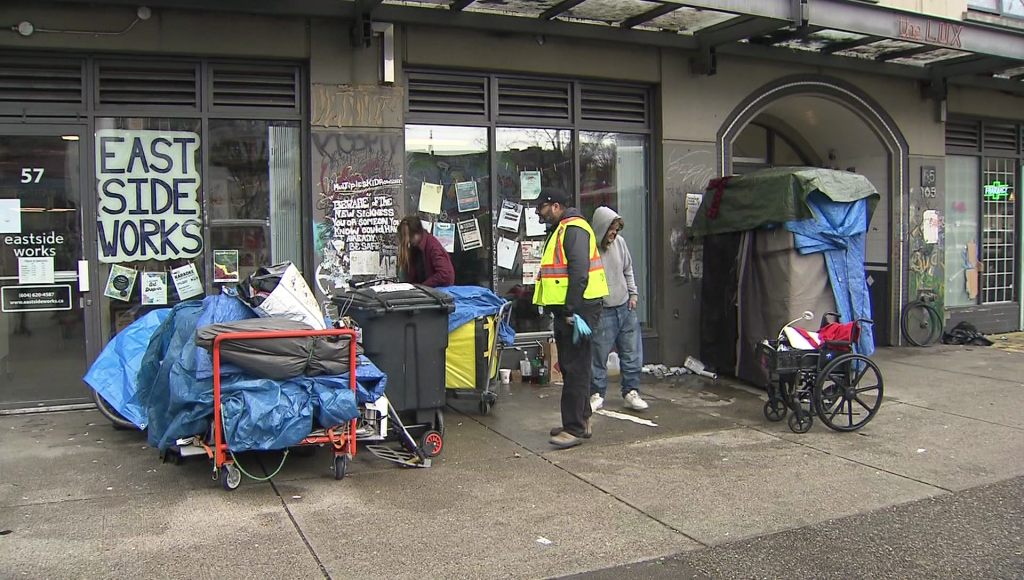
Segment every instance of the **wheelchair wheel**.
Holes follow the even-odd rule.
[[[787,407],[784,401],[780,399],[771,399],[765,403],[763,410],[765,416],[769,421],[776,422],[783,420],[786,416],[788,411]]]
[[[874,417],[881,405],[883,397],[883,380],[879,369],[873,361],[864,355],[849,353],[840,356],[832,361],[819,373],[814,390],[814,406],[820,420],[831,429],[844,432],[856,431],[865,425]]]

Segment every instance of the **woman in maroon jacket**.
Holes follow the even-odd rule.
[[[423,230],[422,222],[418,216],[407,216],[400,221],[398,228],[398,269],[406,281],[433,287],[444,287],[454,285],[455,279],[454,270],[449,254],[433,235]]]

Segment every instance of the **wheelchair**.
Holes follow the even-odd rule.
[[[839,314],[829,312],[822,317],[819,333],[834,337],[819,340],[819,335],[793,328],[791,332],[786,332],[798,319],[787,324],[774,341],[767,339],[758,344],[758,353],[762,366],[768,373],[768,400],[762,412],[769,421],[781,421],[788,416],[788,426],[795,433],[806,433],[811,429],[815,416],[830,429],[842,432],[856,431],[872,420],[881,406],[884,388],[882,375],[877,365],[868,357],[855,351],[855,346],[859,339],[862,324],[872,324],[870,319],[860,319],[841,325]],[[813,314],[805,311],[803,319],[813,319]],[[834,339],[839,334],[844,339]]]

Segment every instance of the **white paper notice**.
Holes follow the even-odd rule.
[[[456,226],[452,223],[437,222],[434,227],[434,235],[445,249],[448,253],[454,253],[455,249],[455,234]]]
[[[172,269],[170,273],[180,300],[185,300],[195,296],[204,294],[204,289],[201,280],[194,264],[190,263],[186,265]]]
[[[426,213],[439,214],[441,210],[441,206],[443,190],[442,185],[423,182],[421,186],[419,205],[419,211]]]
[[[350,260],[350,275],[377,275],[380,270],[380,265],[379,252],[375,251],[352,251],[349,256]]]
[[[523,285],[531,285],[536,284],[537,275],[540,267],[540,262],[528,262],[523,264]]]
[[[19,271],[19,284],[54,284],[54,257],[30,257],[32,258],[18,257]]]
[[[0,199],[0,233],[9,234],[14,234],[21,233],[21,212],[20,199]]]
[[[698,210],[703,198],[703,194],[695,193],[688,193],[686,196],[686,219],[687,227],[691,227],[695,220]]]
[[[458,222],[458,227],[463,251],[473,250],[482,247],[482,238],[480,233],[478,220],[475,218]]]
[[[522,171],[520,174],[521,183],[520,184],[521,198],[524,200],[533,200],[538,198],[542,189],[541,184],[541,173],[538,171]]]
[[[935,210],[926,210],[923,214],[923,234],[924,242],[928,244],[934,244],[938,242],[939,238],[939,213]]]
[[[546,226],[541,217],[537,215],[535,209],[530,207],[527,207],[525,212],[526,234],[529,237],[537,236],[546,234]]]
[[[497,256],[497,262],[499,267],[505,268],[511,270],[514,268],[517,254],[519,247],[519,243],[514,240],[502,237],[499,237],[498,241]]]
[[[147,305],[162,305],[167,304],[167,274],[164,272],[141,272],[141,296],[142,304]]]
[[[433,233],[433,222],[431,221],[421,219],[421,223],[424,231],[428,233]]]
[[[497,226],[498,228],[518,233],[523,206],[520,204],[510,200],[503,200],[501,209]]]

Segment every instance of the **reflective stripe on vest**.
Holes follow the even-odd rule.
[[[534,305],[558,305],[565,304],[568,287],[568,276],[569,270],[564,255],[563,243],[566,230],[570,225],[582,228],[589,234],[589,243],[591,252],[588,285],[584,293],[584,299],[601,298],[608,295],[607,281],[601,258],[596,245],[596,237],[589,224],[581,217],[572,217],[561,222],[546,243],[534,295]]]

